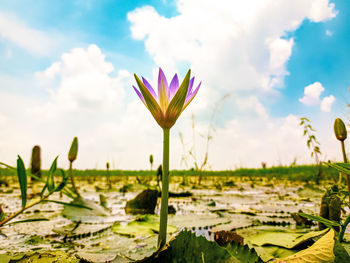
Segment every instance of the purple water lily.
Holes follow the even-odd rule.
[[[134,86],[133,87],[135,91],[158,123],[163,129],[163,171],[161,195],[160,224],[159,228],[158,247],[162,247],[166,244],[167,225],[168,203],[169,179],[169,155],[170,129],[175,123],[182,112],[189,104],[197,93],[201,84],[200,82],[195,90],[192,90],[194,82],[194,78],[190,79],[190,71],[189,69],[183,81],[180,86],[177,74],[175,74],[169,85],[161,68],[159,68],[158,83],[158,95],[154,90],[147,80],[142,77],[142,82],[135,73],[134,74],[139,90]]]
[[[197,93],[201,85],[201,82],[194,91],[193,89],[194,77],[190,79],[190,71],[189,69],[183,81],[180,86],[177,74],[174,75],[169,86],[165,76],[161,68],[159,68],[158,83],[158,95],[154,90],[147,80],[142,77],[142,82],[135,73],[134,74],[139,90],[133,85],[134,90],[151,113],[157,122],[162,128],[166,128],[168,129],[172,127],[182,112],[189,104],[193,99]]]

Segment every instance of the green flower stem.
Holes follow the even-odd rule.
[[[69,174],[71,181],[72,187],[75,193],[78,197],[82,197],[81,196],[78,191],[76,187],[75,182],[73,177],[72,166],[72,161],[70,161],[69,170]]]
[[[346,154],[344,141],[341,141],[341,146],[342,150],[343,158],[344,163],[347,163],[347,158]],[[348,173],[347,175],[347,180],[348,192],[350,192],[350,176]],[[350,201],[350,194],[349,196],[349,203]]]
[[[161,201],[160,220],[160,224],[158,240],[158,247],[162,247],[165,245],[166,241],[167,228],[168,206],[168,200],[169,178],[169,147],[170,129],[164,127],[163,132],[163,163],[162,186]]]

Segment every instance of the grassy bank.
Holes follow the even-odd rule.
[[[271,179],[275,178],[278,179],[285,179],[295,181],[307,181],[314,180],[317,173],[317,167],[310,165],[301,165],[299,166],[289,166],[287,167],[283,166],[255,169],[243,168],[234,170],[218,171],[206,171],[184,170],[174,170],[170,171],[171,176],[185,176],[194,177],[198,176],[209,177],[226,177],[224,178],[245,177],[251,178],[258,177],[263,177]],[[135,171],[131,170],[110,170],[109,175],[113,177],[132,177],[155,176],[157,171],[143,170],[139,170]],[[73,172],[75,176],[88,177],[107,176],[107,170],[74,170]],[[334,178],[338,178],[338,172],[334,169],[323,166],[322,178],[328,180]],[[15,170],[0,168],[0,176],[14,176],[17,174]],[[45,176],[48,172],[44,170],[42,173]]]

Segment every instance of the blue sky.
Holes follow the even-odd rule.
[[[221,0],[214,6],[209,0],[145,1],[22,1],[3,1],[0,12],[0,160],[13,164],[18,153],[29,162],[31,147],[37,143],[43,147],[43,162],[46,167],[56,155],[60,155],[62,167],[67,164],[66,153],[73,136],[79,136],[80,154],[76,164],[80,168],[103,168],[106,161],[113,162],[114,168],[137,169],[148,168],[147,157],[151,152],[155,157],[155,162],[161,162],[161,131],[130,87],[134,84],[133,73],[147,77],[151,83],[155,83],[158,67],[162,67],[169,79],[177,71],[181,79],[189,66],[197,81],[203,83],[200,92],[172,130],[172,168],[190,168],[195,161],[202,162],[205,150],[205,137],[214,107],[226,93],[231,96],[221,102],[212,124],[215,128],[209,146],[209,169],[233,169],[237,167],[258,167],[263,160],[269,165],[288,164],[295,158],[301,163],[311,162],[297,118],[304,116],[309,117],[317,131],[324,159],[336,159],[340,157],[332,131],[333,120],[338,117],[348,120],[350,54],[348,50],[350,43],[350,3],[345,0],[330,1],[324,0],[286,1],[282,4],[278,1],[268,0],[235,1]],[[195,160],[187,154],[195,144],[197,156]],[[192,119],[195,115],[195,140],[193,140]],[[184,135],[185,146],[180,143],[179,132]],[[179,160],[186,155],[187,164]]]

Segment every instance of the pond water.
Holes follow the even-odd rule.
[[[135,230],[125,227],[140,216],[126,214],[124,208],[127,201],[133,198],[150,184],[155,187],[155,181],[144,184],[134,184],[135,178],[130,177],[126,180],[115,178],[112,189],[108,189],[105,178],[96,177],[94,181],[90,180],[78,180],[78,186],[84,199],[98,204],[102,193],[107,199],[107,209],[100,207],[96,210],[78,209],[63,206],[56,203],[42,203],[28,210],[13,221],[34,218],[45,218],[50,221],[15,224],[1,228],[0,243],[0,254],[31,251],[60,250],[76,254],[82,258],[98,262],[102,262],[113,258],[117,255],[133,259],[140,259],[151,254],[156,249],[157,235],[157,215],[147,218],[151,231],[147,231],[142,227]],[[213,232],[223,230],[233,230],[237,231],[259,225],[283,226],[290,229],[296,228],[295,223],[290,214],[301,210],[306,213],[316,214],[319,210],[320,199],[324,190],[322,187],[298,182],[280,181],[267,181],[263,179],[251,181],[244,178],[232,178],[223,180],[222,178],[210,178],[203,181],[199,187],[195,180],[189,181],[184,186],[180,177],[171,180],[170,192],[191,192],[193,196],[187,197],[169,198],[169,205],[173,205],[176,210],[176,215],[169,215],[168,225],[172,232],[167,236],[170,238],[182,229],[190,229],[199,235],[203,235],[209,240],[213,240]],[[10,183],[10,187],[2,187],[0,193],[0,203],[7,214],[17,211],[21,207],[20,191],[15,183]],[[29,196],[39,193],[42,186],[39,182],[28,188]],[[50,199],[68,202],[72,201],[67,197],[56,192]],[[131,183],[130,190],[125,193],[120,193],[119,189],[125,185]],[[158,216],[160,199],[158,197],[158,202],[155,212]],[[117,224],[122,227],[112,227]]]

